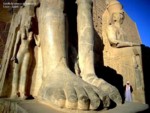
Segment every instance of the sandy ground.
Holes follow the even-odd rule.
[[[52,106],[48,106],[44,104],[38,102],[34,100],[24,100],[26,101],[22,101],[17,104],[21,107],[26,111],[28,112],[26,113],[150,113],[148,108],[150,107],[146,104],[136,103],[129,103],[123,104],[112,109],[99,111],[87,111],[75,110],[63,109]]]

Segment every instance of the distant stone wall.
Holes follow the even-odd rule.
[[[129,41],[137,43],[142,43],[139,35],[137,27],[135,22],[133,22],[133,21],[127,14],[126,12],[125,14],[125,18],[122,26],[124,31],[125,31],[127,39],[127,41]]]
[[[94,28],[96,32],[97,32],[100,37],[101,39],[102,37],[102,16],[106,8],[106,5],[105,0],[93,0],[93,16]]]
[[[95,55],[94,61],[95,59],[95,65],[96,67],[103,66],[103,54],[102,52],[104,47],[102,35],[102,16],[106,8],[106,5],[105,0],[93,0],[93,11],[92,9],[93,15],[93,21],[95,34],[94,35],[94,55],[95,53],[94,57]]]

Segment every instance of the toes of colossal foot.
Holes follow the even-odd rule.
[[[122,104],[122,99],[120,94],[117,88],[109,84],[104,82],[104,86],[102,86],[103,88],[102,87],[103,91],[106,91],[106,94],[107,92],[111,100],[115,102],[117,105]]]
[[[51,97],[49,97],[50,101],[61,108],[64,108],[66,103],[66,97],[63,90],[59,89],[55,89],[57,90],[54,90],[52,94],[48,95]]]
[[[78,100],[76,96],[72,95],[68,97],[66,101],[66,108],[73,109],[77,109],[77,104]]]
[[[84,88],[79,85],[77,85],[76,84],[75,89],[78,99],[78,104],[77,109],[86,110],[90,109],[89,108],[90,102],[90,100]]]
[[[68,84],[69,85],[66,85],[64,90],[65,92],[66,99],[66,103],[65,107],[71,109],[77,109],[77,105],[78,99],[76,93],[76,92],[73,86]]]
[[[84,110],[88,110],[89,109],[90,101],[90,100],[87,96],[81,95],[78,97],[78,109]]]
[[[110,99],[116,103],[117,105],[121,105],[122,103],[122,98],[117,88],[113,87],[112,88],[112,92],[109,93],[109,95]]]
[[[122,103],[122,99],[120,95],[120,94],[113,93],[108,96],[112,99],[110,100],[114,101],[117,105],[121,105]]]
[[[97,109],[100,105],[100,100],[96,94],[94,95],[90,95],[93,97],[91,98],[90,99],[90,109],[93,110]]]
[[[64,108],[66,103],[66,100],[63,98],[59,98],[61,99],[55,99],[54,104],[55,104],[61,108]]]
[[[108,108],[110,105],[110,100],[109,96],[103,96],[102,101],[103,102],[103,106],[104,108]]]
[[[108,108],[110,105],[110,97],[107,95],[109,94],[107,94],[103,91],[100,90],[95,87],[93,87],[94,90],[98,95],[102,102],[103,103],[99,106],[103,106],[103,108]]]
[[[97,109],[100,105],[100,98],[97,93],[93,90],[93,88],[87,86],[86,85],[85,90],[87,93],[90,100],[90,108],[89,109],[93,110]]]

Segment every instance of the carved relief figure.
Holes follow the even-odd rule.
[[[11,59],[13,62],[14,60],[14,67],[13,74],[12,87],[11,96],[12,98],[17,97],[17,94],[18,92],[21,98],[25,98],[26,94],[25,89],[26,87],[27,77],[29,74],[29,70],[32,62],[33,46],[33,42],[35,38],[35,44],[39,45],[39,41],[36,36],[34,36],[32,29],[32,19],[33,19],[35,15],[34,14],[34,6],[31,6],[29,5],[21,8],[19,14],[20,12],[21,20],[20,29],[17,33],[16,41],[14,47],[13,55]],[[25,14],[27,15],[24,15]]]
[[[122,6],[117,0],[113,0],[111,1],[110,1],[109,5],[108,3],[107,9],[109,13],[109,23],[106,29],[106,33],[110,44],[112,45],[110,46],[119,47],[117,48],[122,47],[129,47],[138,45],[140,45],[132,42],[127,41],[125,36],[125,32],[123,30],[121,26],[123,22],[124,18],[124,12],[122,8]]]

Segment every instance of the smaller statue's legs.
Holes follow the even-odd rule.
[[[26,85],[27,81],[27,76],[28,76],[31,63],[31,56],[29,52],[25,54],[23,59],[21,68],[20,73],[21,77],[20,75],[19,88],[20,98],[23,99],[25,99],[27,95],[26,94],[26,87],[27,83]]]
[[[16,98],[20,95],[18,95],[19,93],[19,89],[18,91],[19,85],[19,80],[21,75],[20,74],[21,67],[22,65],[22,61],[23,55],[20,53],[23,53],[19,50],[17,54],[16,58],[14,62],[13,79],[12,77],[12,89],[10,97],[12,98]]]
[[[18,77],[19,73],[18,75],[19,71],[20,64],[15,63],[13,74],[12,83],[12,89],[11,93],[10,98],[14,98],[19,97],[17,95],[18,89],[19,75]]]
[[[26,90],[25,92],[26,88],[25,90],[26,86],[26,81],[30,67],[30,66],[32,60],[31,59],[31,54],[29,50],[24,50],[24,45],[23,47],[21,44],[20,49],[17,54],[16,60],[14,64],[13,76],[12,81],[12,89],[10,97],[13,98],[21,97],[19,98],[24,99],[25,99],[26,95],[25,97]]]
[[[94,54],[93,50],[94,42],[94,33],[92,20],[91,7],[92,0],[77,0],[78,8],[78,14],[77,19],[78,27],[78,31],[79,47],[78,45],[79,51],[78,49],[79,55],[79,66],[81,71],[81,75],[83,79],[84,80],[89,83],[99,88],[101,92],[104,92],[109,95],[110,98],[118,104],[121,104],[122,102],[122,100],[118,90],[113,86],[102,79],[97,77],[94,70]],[[108,103],[107,103],[108,105],[110,104]]]

